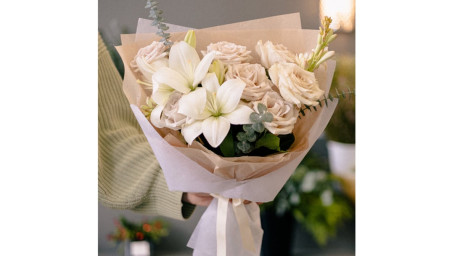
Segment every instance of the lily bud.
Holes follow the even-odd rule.
[[[335,52],[333,51],[327,51],[329,52],[325,53],[323,57],[316,63],[316,67],[318,67],[318,66],[334,56]]]
[[[194,48],[196,48],[196,36],[194,30],[188,30],[188,31],[185,36],[184,41]]]
[[[333,34],[335,35],[331,35],[329,38],[327,42],[330,43],[337,37],[337,34]]]
[[[222,62],[218,60],[214,60],[210,66],[208,72],[211,72],[215,73],[216,76],[220,85],[223,84],[225,78],[226,68]]]

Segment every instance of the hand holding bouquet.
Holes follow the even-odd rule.
[[[202,217],[189,242],[196,255],[258,255],[261,244],[262,235],[257,204],[243,204],[244,199],[255,202],[267,202],[273,199],[327,125],[336,103],[328,105],[325,96],[329,89],[334,69],[334,61],[327,61],[334,53],[327,50],[327,45],[336,37],[329,27],[330,19],[325,19],[320,31],[296,29],[240,30],[210,29],[167,34],[161,32],[162,40],[151,34],[122,35],[122,46],[117,47],[125,65],[124,89],[133,110],[163,170],[170,190],[211,193],[215,198]],[[304,109],[315,109],[320,109],[310,115],[304,115]]]

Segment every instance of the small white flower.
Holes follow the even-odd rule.
[[[180,103],[178,112],[187,116],[191,120],[182,129],[181,131],[187,143],[191,145],[195,138],[202,133],[210,145],[215,148],[220,145],[228,133],[230,128],[230,124],[246,124],[250,123],[249,117],[253,110],[245,105],[239,104],[243,89],[245,88],[245,83],[239,79],[226,80],[220,87],[215,73],[209,73],[202,82],[203,88],[197,88],[193,93],[182,96]]]

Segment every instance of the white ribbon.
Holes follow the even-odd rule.
[[[252,234],[250,227],[249,218],[247,211],[243,203],[243,199],[236,198],[232,200],[234,214],[238,223],[243,247],[247,250],[253,253],[256,253],[256,250]],[[226,228],[228,207],[230,199],[217,194],[212,194],[210,195],[218,199],[217,214],[216,234],[217,236],[217,256],[226,256]]]

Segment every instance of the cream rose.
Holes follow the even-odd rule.
[[[152,83],[152,76],[159,68],[163,67],[167,67],[169,62],[168,57],[168,52],[166,52],[167,47],[165,46],[163,42],[156,42],[156,41],[151,44],[145,47],[140,49],[135,57],[131,62],[130,65],[134,72],[140,72],[144,78],[147,82]]]
[[[287,101],[296,105],[300,108],[302,104],[309,105],[318,105],[317,99],[318,101],[324,93],[324,91],[320,89],[317,81],[313,72],[306,71],[294,63],[275,63],[269,70],[269,74],[273,84],[277,86],[282,97]]]
[[[225,75],[226,79],[233,79],[238,78],[245,82],[246,86],[242,94],[241,99],[249,101],[256,101],[262,99],[265,93],[272,90],[272,86],[271,81],[267,78],[265,70],[260,64],[251,64],[245,63],[243,64],[239,64],[229,65],[227,73]]]
[[[175,130],[180,130],[186,121],[186,116],[182,114],[178,113],[179,101],[183,94],[175,90],[170,96],[165,106],[159,105],[155,108],[150,117],[151,122],[156,126],[160,128],[165,127]]]
[[[216,52],[215,58],[227,65],[232,64],[238,64],[248,62],[251,58],[251,51],[248,51],[245,46],[239,45],[230,42],[223,41],[215,43],[212,43],[207,46],[207,51],[202,51],[203,55],[205,55],[213,51]]]
[[[261,103],[267,107],[267,111],[273,115],[273,122],[264,122],[264,127],[272,133],[276,135],[292,133],[299,114],[299,109],[292,104],[284,100],[276,91],[270,91],[265,94],[263,98],[259,101],[252,102],[253,108],[256,112],[259,112],[258,108],[258,104]]]
[[[262,40],[259,40],[256,45],[255,49],[261,60],[261,64],[266,68],[269,69],[273,64],[283,62],[287,62],[294,63],[295,61],[296,55],[290,51],[284,46],[280,44],[274,44],[270,41],[266,41],[263,45]]]

